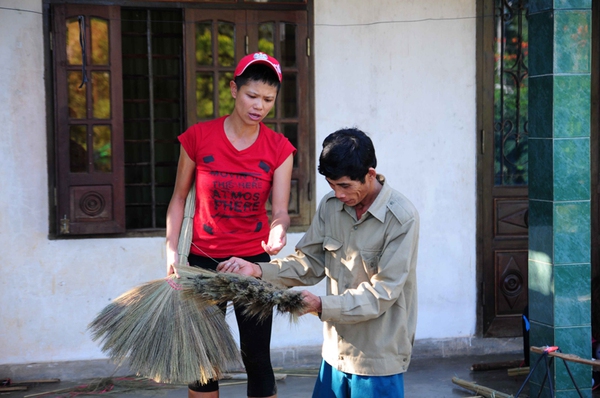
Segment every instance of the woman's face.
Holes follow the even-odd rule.
[[[234,112],[247,123],[252,124],[261,122],[273,108],[277,94],[277,88],[266,83],[254,81],[249,81],[239,89],[237,87],[233,81],[230,84],[232,97],[235,99],[235,105]]]

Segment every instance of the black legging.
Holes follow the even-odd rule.
[[[272,322],[272,315],[262,321],[258,321],[255,317],[248,317],[243,315],[243,306],[234,306],[236,318],[238,325],[242,358],[248,376],[247,397],[268,397],[276,394],[277,388],[270,358],[270,345]],[[215,270],[219,262],[227,260],[229,258],[213,259],[196,255],[190,253],[188,260],[190,265],[207,269]],[[206,384],[202,384],[198,381],[188,384],[189,389],[198,392],[210,392],[219,390],[218,380],[211,380]],[[270,262],[270,257],[266,252],[255,256],[244,257],[245,260],[252,262]],[[221,306],[223,310],[225,313],[225,306]]]

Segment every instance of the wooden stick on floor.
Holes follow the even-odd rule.
[[[513,360],[509,361],[506,361],[486,363],[476,363],[471,366],[471,371],[483,371],[503,369],[513,368],[517,367],[521,364],[522,360]]]
[[[7,392],[20,391],[24,391],[28,389],[28,387],[24,386],[10,386],[8,387],[0,387],[0,392]]]
[[[507,370],[508,377],[509,376],[515,376],[524,375],[528,375],[530,371],[530,367],[528,366],[523,366],[525,367],[516,368],[512,368]]]
[[[492,389],[487,387],[481,386],[474,383],[463,380],[456,377],[452,377],[452,382],[462,387],[486,398],[513,398],[513,395],[506,394]]]
[[[19,380],[13,381],[12,380],[11,385],[18,385],[37,384],[56,383],[60,383],[60,379],[56,378],[57,379],[41,379],[23,380]]]

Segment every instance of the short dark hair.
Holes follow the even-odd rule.
[[[235,77],[234,81],[238,89],[239,89],[250,81],[262,82],[269,85],[277,88],[278,93],[281,85],[278,76],[274,70],[268,66],[263,64],[252,64],[247,67],[241,75]]]
[[[319,173],[332,180],[337,180],[345,176],[356,181],[365,182],[365,178],[370,168],[376,168],[377,162],[374,146],[370,138],[362,131],[356,128],[345,128],[337,131],[326,137],[323,143],[323,148],[320,156],[318,169]]]

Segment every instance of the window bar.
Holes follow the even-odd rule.
[[[500,186],[505,184],[504,166],[505,156],[504,152],[505,130],[504,105],[504,90],[505,68],[505,64],[504,60],[505,54],[506,26],[506,13],[504,1],[501,1],[499,6],[500,20],[500,39],[499,43],[500,49],[500,58],[499,62],[500,66],[500,74],[499,81],[501,86],[499,114],[500,120],[499,119],[500,136],[499,145],[501,145],[500,150],[500,173],[501,179]]]
[[[153,83],[152,41],[151,22],[151,11],[147,9],[147,29],[146,33],[147,37],[148,76],[149,94],[149,110],[150,114],[149,116],[150,138],[150,165],[151,187],[151,212],[152,228],[156,228],[156,195],[155,191],[156,187],[155,158],[155,130],[154,121],[155,117]]]
[[[179,141],[177,137],[185,130],[187,125],[186,121],[185,110],[185,106],[183,106],[184,101],[181,99],[185,98],[185,90],[184,85],[181,81],[185,81],[185,66],[184,57],[180,55],[179,57],[179,97],[180,101],[179,112],[178,131],[175,132],[175,142],[179,147]],[[184,54],[184,49],[181,45],[180,49],[179,54]],[[178,164],[178,156],[176,159],[176,164]],[[173,181],[173,190],[175,185]]]
[[[211,49],[213,62],[212,67],[213,65],[213,105],[214,103],[213,112],[213,118],[217,118],[220,114],[220,106],[221,108],[219,93],[219,73],[221,69],[219,63],[219,46],[218,42],[219,28],[219,22],[212,20],[211,25],[212,34]]]

